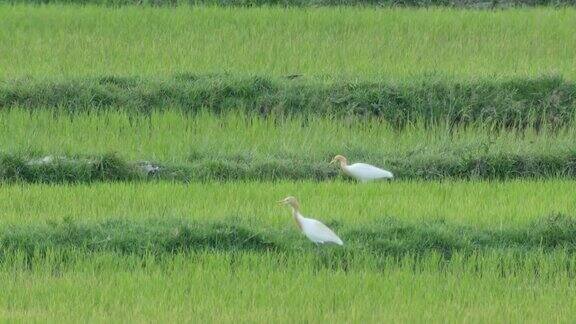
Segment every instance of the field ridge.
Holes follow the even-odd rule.
[[[127,161],[112,153],[102,155],[67,157],[61,156],[57,157],[29,158],[19,154],[0,154],[0,183],[89,183],[103,181],[111,182],[120,181],[144,181],[163,180],[189,182],[220,181],[253,181],[308,180],[325,181],[342,177],[341,172],[327,161],[314,162],[276,157],[265,160],[239,160],[237,156],[207,158],[178,165],[144,161]],[[576,178],[576,152],[571,153],[543,155],[535,154],[517,154],[487,153],[475,155],[464,155],[448,159],[444,156],[407,156],[387,158],[385,166],[395,174],[396,180],[439,180],[443,179],[498,180],[506,180],[522,178]]]
[[[89,111],[116,110],[146,114],[153,111],[176,110],[191,114],[207,111],[218,114],[233,111],[240,111],[261,116],[309,115],[333,117],[357,116],[379,118],[398,128],[420,121],[427,123],[445,122],[455,126],[477,122],[515,128],[548,126],[557,127],[573,122],[576,111],[576,83],[563,80],[559,77],[547,77],[501,81],[482,80],[465,82],[432,80],[406,83],[380,82],[342,82],[324,83],[306,78],[287,79],[258,76],[248,77],[238,77],[225,75],[205,76],[182,74],[172,78],[162,79],[127,77],[108,77],[60,80],[46,80],[20,79],[0,82],[0,109],[19,107],[33,110],[40,109],[61,110],[73,113]]]
[[[155,218],[139,220],[111,219],[98,222],[80,221],[66,218],[59,221],[52,221],[39,225],[4,225],[0,230],[0,255],[7,252],[22,251],[30,255],[51,250],[73,249],[88,252],[100,252],[104,251],[143,255],[160,255],[202,250],[274,252],[296,252],[304,249],[313,250],[313,245],[295,229],[275,230],[248,226],[237,217],[222,221],[193,222],[180,219]],[[336,222],[327,222],[344,239],[345,246],[327,250],[340,256],[368,253],[383,256],[403,257],[436,253],[448,258],[455,253],[471,253],[492,250],[526,252],[559,250],[568,253],[576,253],[576,218],[562,214],[551,214],[535,220],[527,225],[507,228],[477,228],[453,223],[440,219],[416,223],[385,217],[375,223],[349,226]]]

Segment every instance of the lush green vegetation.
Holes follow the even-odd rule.
[[[420,82],[401,83],[379,82],[347,82],[323,83],[313,79],[272,79],[260,77],[241,78],[225,75],[211,76],[182,75],[162,80],[135,78],[105,77],[94,79],[71,79],[67,81],[22,79],[0,83],[0,107],[25,107],[31,110],[41,109],[60,110],[76,113],[86,111],[117,110],[135,113],[149,113],[153,111],[177,110],[187,114],[195,114],[206,111],[218,114],[234,111],[265,117],[295,115],[351,118],[356,117],[368,118],[376,117],[399,129],[419,121],[427,125],[444,122],[453,127],[477,123],[515,128],[532,127],[558,127],[570,123],[576,114],[576,84],[557,78],[545,78],[508,81],[477,81],[455,82],[427,79]]]
[[[240,113],[224,113],[217,116],[210,113],[200,113],[192,116],[171,110],[140,116],[119,111],[69,114],[40,110],[9,109],[0,113],[0,182],[80,182],[161,179],[182,181],[279,180],[326,180],[343,176],[336,167],[328,163],[335,154],[344,154],[354,161],[362,161],[380,165],[394,172],[398,180],[417,179],[496,179],[562,177],[576,178],[576,134],[574,126],[513,129],[476,122],[466,127],[452,127],[444,123],[429,125],[419,122],[408,125],[401,131],[381,120],[359,117],[340,119],[309,116],[275,117],[268,118]],[[150,173],[144,160],[158,166],[159,170]]]
[[[351,159],[366,159],[385,164],[397,158],[422,158],[427,156],[450,159],[460,156],[478,156],[483,152],[501,155],[561,155],[575,152],[576,129],[572,126],[555,129],[534,129],[516,130],[477,124],[453,129],[444,123],[427,128],[421,123],[416,123],[399,132],[385,122],[373,119],[352,118],[344,120],[312,117],[266,118],[230,113],[217,116],[203,113],[193,117],[174,112],[153,113],[145,117],[119,112],[85,113],[70,115],[41,110],[30,113],[20,108],[0,112],[0,145],[5,153],[19,153],[37,157],[50,154],[71,156],[76,154],[87,155],[114,152],[126,160],[149,160],[174,164],[220,158],[241,161],[264,161],[271,158],[326,164],[335,154],[349,155]]]
[[[431,75],[465,80],[480,78],[523,78],[555,74],[573,81],[576,77],[576,66],[573,54],[576,50],[576,37],[573,31],[574,9],[527,9],[496,11],[474,11],[442,9],[308,8],[250,8],[187,7],[167,8],[133,7],[111,8],[97,7],[0,5],[0,37],[2,44],[0,80],[24,77],[59,78],[111,75],[150,76],[168,76],[185,72],[201,74],[225,72],[244,75],[283,76],[297,74],[328,79],[361,79],[409,80]]]
[[[163,183],[150,185],[106,184],[83,186],[0,186],[0,210],[2,214],[0,229],[0,279],[5,283],[0,298],[0,317],[5,320],[105,321],[110,320],[190,320],[215,321],[246,319],[251,321],[338,320],[416,320],[424,318],[435,321],[457,320],[463,318],[501,320],[571,319],[574,306],[573,277],[576,271],[574,256],[569,252],[574,246],[574,219],[561,216],[542,218],[546,213],[574,211],[573,182],[564,181],[506,183],[432,182],[381,184],[357,186],[346,183],[258,183],[211,184],[187,186]],[[300,195],[306,212],[328,222],[350,243],[344,249],[317,249],[296,231],[287,211],[273,203],[278,197],[295,192]]]
[[[177,6],[185,1],[142,0],[143,6],[121,6],[133,0],[58,0],[59,5],[33,6],[53,0],[0,0],[0,259],[0,321],[108,322],[112,321],[279,322],[568,322],[574,319],[576,262],[576,64],[575,60],[574,7],[490,10],[379,8],[372,6],[313,8],[307,6],[336,4],[334,0],[200,0],[194,3],[227,5],[231,7]],[[344,239],[345,246],[314,246],[294,225],[289,210],[275,202],[289,194],[300,198],[303,214],[323,221]],[[345,180],[335,166],[327,164],[336,153],[390,169],[400,181],[360,184]],[[337,4],[491,6],[551,4],[548,0],[475,1],[343,0]],[[554,4],[574,4],[573,0],[560,0]]]
[[[573,218],[559,214],[574,210],[573,181],[517,182],[429,182],[352,185],[348,183],[241,183],[192,185],[158,184],[102,184],[86,186],[59,186],[33,185],[0,187],[2,219],[0,226],[0,277],[5,284],[0,299],[0,317],[10,320],[51,319],[62,321],[122,319],[219,321],[235,319],[258,321],[274,319],[279,321],[340,319],[359,320],[408,320],[457,321],[463,317],[480,320],[537,320],[554,318],[561,321],[573,318],[574,300],[573,278],[576,273],[576,260],[573,253],[576,225]],[[343,249],[332,247],[317,248],[298,232],[285,207],[277,206],[274,201],[288,193],[297,193],[301,198],[305,214],[321,219],[334,228],[347,242]]]
[[[221,253],[210,251],[166,258],[136,257],[105,253],[94,255],[54,252],[29,262],[17,254],[10,256],[10,261],[0,264],[0,279],[3,283],[3,292],[0,296],[0,317],[9,321],[133,321],[270,322],[289,322],[348,321],[353,322],[406,321],[459,322],[463,318],[480,321],[517,322],[527,321],[542,322],[549,321],[568,322],[573,319],[576,299],[573,283],[574,259],[561,253],[544,254],[538,253],[520,258],[509,254],[492,254],[470,258],[457,256],[449,263],[441,262],[437,256],[406,258],[399,262],[391,258],[383,268],[369,259],[352,259],[346,269],[327,266],[313,253],[291,256],[256,253]]]
[[[111,154],[101,156],[47,157],[26,159],[22,156],[6,155],[0,156],[0,183],[88,183],[104,181],[136,181],[167,180],[179,182],[216,181],[267,181],[290,180],[314,180],[319,181],[345,177],[336,167],[325,162],[303,162],[298,160],[272,159],[257,161],[241,159],[236,156],[201,160],[181,165],[156,164],[148,161],[126,162]],[[415,161],[394,159],[390,162],[396,181],[404,181],[413,179],[436,180],[446,179],[499,180],[522,178],[576,178],[575,162],[575,154],[532,156],[515,155],[511,156],[494,154],[445,160],[434,157],[426,157]]]
[[[304,7],[310,6],[314,7],[319,6],[371,6],[402,7],[406,6],[413,7],[447,6],[451,7],[488,8],[504,8],[522,6],[572,6],[576,5],[575,0],[495,0],[491,1],[475,0],[2,0],[2,2],[13,4],[67,4],[84,5],[88,4],[110,6],[121,6],[132,5],[155,6],[202,5],[233,6],[242,7],[265,6]]]
[[[86,252],[98,252],[107,251],[143,255],[160,255],[202,250],[225,251],[296,252],[311,244],[295,232],[273,231],[243,226],[241,221],[229,220],[224,223],[192,223],[180,220],[156,218],[138,222],[116,219],[112,219],[99,223],[76,222],[66,218],[63,222],[50,222],[46,225],[36,226],[11,226],[0,230],[0,245],[3,251],[23,251],[31,258],[36,254],[44,254],[51,250],[73,249]],[[517,227],[479,230],[465,226],[459,226],[442,221],[423,221],[416,223],[400,222],[391,218],[385,218],[376,223],[347,226],[331,224],[346,241],[345,247],[331,250],[334,262],[342,262],[351,257],[367,254],[376,257],[401,257],[436,253],[449,260],[456,253],[468,254],[493,250],[504,251],[509,250],[521,253],[559,250],[572,254],[576,251],[576,219],[562,214],[555,214],[542,218],[525,228]]]
[[[139,183],[102,183],[86,185],[10,185],[0,186],[0,225],[4,227],[10,224],[39,225],[69,219],[83,223],[99,223],[110,219],[141,223],[148,219],[170,220],[175,219],[195,223],[224,223],[229,221],[262,234],[287,231],[296,235],[297,241],[307,242],[305,237],[299,235],[287,208],[278,206],[275,202],[288,195],[294,195],[300,198],[304,214],[343,228],[347,231],[356,228],[371,229],[371,225],[387,219],[396,220],[402,224],[431,223],[444,220],[456,226],[490,229],[529,228],[532,224],[553,214],[575,215],[576,203],[574,196],[574,181],[564,180],[531,181],[517,180],[504,182],[488,181],[484,182],[450,181],[418,181],[360,184],[341,181],[327,182],[244,182],[179,184],[164,182],[143,184]]]

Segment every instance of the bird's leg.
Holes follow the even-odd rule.
[[[322,250],[319,243],[315,242],[316,250],[316,252],[317,256],[321,256],[323,255]]]

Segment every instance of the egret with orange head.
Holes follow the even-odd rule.
[[[307,218],[301,215],[299,203],[295,197],[289,196],[277,202],[281,204],[290,205],[292,209],[292,215],[297,225],[307,238],[316,244],[333,243],[340,245],[343,245],[343,241],[329,228],[318,220]]]
[[[352,177],[361,182],[366,182],[374,180],[388,179],[392,179],[393,175],[390,171],[384,170],[374,166],[364,163],[356,163],[349,165],[347,158],[341,155],[336,155],[330,163],[330,165],[339,161],[340,167],[345,174]]]

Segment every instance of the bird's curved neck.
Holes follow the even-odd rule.
[[[302,226],[301,221],[302,216],[300,214],[299,207],[297,206],[292,206],[292,212],[293,218],[299,228],[302,230]]]
[[[340,161],[340,166],[342,169],[346,169],[348,165],[348,164],[346,160],[340,160],[339,163]]]
[[[292,206],[292,214],[294,218],[301,217],[299,208],[296,206]]]

